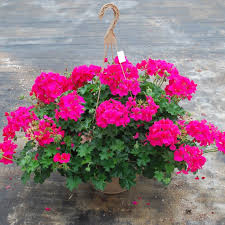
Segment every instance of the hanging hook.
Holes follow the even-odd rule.
[[[114,29],[116,25],[117,21],[118,23],[119,15],[120,15],[119,10],[116,5],[112,3],[108,3],[108,4],[103,5],[99,12],[99,18],[102,19],[106,10],[109,8],[111,8],[113,10],[114,14],[114,18],[112,22],[108,28],[104,37],[104,48],[105,52],[104,59],[107,55],[107,54],[109,46],[111,46],[111,51],[112,49],[112,45],[117,46],[117,44],[116,37],[114,33]],[[105,47],[106,45],[107,49]]]

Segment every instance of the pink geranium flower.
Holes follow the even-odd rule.
[[[132,204],[134,205],[138,205],[138,202],[137,201],[133,201]]]
[[[64,163],[68,163],[70,160],[71,155],[68,153],[62,153],[60,156],[60,153],[56,153],[54,157],[53,158],[54,163],[55,162]]]
[[[43,72],[36,78],[35,83],[32,87],[32,89],[30,93],[30,95],[35,95],[37,99],[46,104],[50,104],[50,103],[55,101],[55,99],[61,95],[61,94],[70,89],[71,89],[71,82],[64,76],[62,76],[58,74],[50,72],[51,73],[45,73]]]
[[[184,77],[180,75],[176,75],[178,76],[175,76],[169,80],[169,84],[166,86],[165,90],[166,94],[172,97],[173,96],[175,96],[182,99],[186,99],[191,100],[192,96],[192,94],[196,92],[196,90],[197,84],[193,83],[195,82],[190,80],[186,77]]]
[[[115,59],[115,64],[109,65],[103,71],[100,75],[100,80],[102,84],[108,85],[111,91],[112,95],[126,96],[130,91],[134,95],[136,95],[141,91],[138,79],[139,77],[137,69],[134,65],[132,65],[127,59],[125,63],[120,64],[118,60],[118,56]]]
[[[61,156],[61,158],[59,162],[62,163],[68,163],[70,160],[70,154],[68,153],[62,153]]]
[[[179,149],[177,149],[174,153],[174,160],[177,161],[184,161],[186,162],[188,166],[187,170],[182,170],[186,173],[190,172],[188,171],[195,172],[202,168],[206,161],[206,159],[203,155],[203,151],[197,147],[195,146],[191,146],[187,145],[185,146],[181,145]]]
[[[82,113],[84,113],[84,107],[82,104],[86,103],[85,102],[83,98],[84,97],[79,96],[76,91],[73,91],[73,92],[67,95],[60,98],[60,102],[58,103],[59,109],[56,109],[55,114],[55,116],[57,120],[60,118],[64,119],[65,120],[71,119],[75,121],[76,121],[80,118]]]
[[[46,206],[45,211],[51,211],[51,208],[47,207]]]
[[[201,146],[205,146],[213,144],[216,138],[217,136],[218,138],[218,129],[213,124],[209,123],[208,125],[206,120],[199,121],[195,120],[192,121],[190,121],[185,127],[187,134],[194,138],[194,140],[201,144],[199,145]]]
[[[135,135],[136,136],[133,136],[134,139],[138,139],[139,135],[138,131]]]
[[[37,141],[40,146],[44,146],[53,142],[54,142],[56,137],[62,139],[64,136],[64,131],[60,128],[62,127],[57,127],[55,123],[52,119],[48,117],[49,118],[39,120],[32,124],[31,125],[30,129],[26,131],[26,136],[29,140],[33,140]]]
[[[2,154],[2,158],[0,154],[1,159],[0,157],[0,163],[6,164],[10,164],[14,162],[12,160],[13,156],[14,152],[15,154],[15,150],[17,147],[17,145],[10,140],[6,140],[2,143],[0,143],[0,153]]]
[[[152,119],[153,115],[155,115],[156,114],[159,107],[160,106],[156,105],[152,97],[150,96],[146,96],[146,102],[145,102],[141,105],[136,103],[136,99],[131,97],[129,97],[127,102],[126,103],[126,107],[127,107],[129,111],[129,117],[136,121],[142,120],[140,121],[150,122]]]
[[[34,107],[32,106],[28,107],[20,107],[16,110],[10,113],[10,114],[8,113],[6,114],[8,123],[4,128],[3,131],[3,135],[5,140],[12,139],[15,137],[16,133],[22,129],[25,133],[30,126],[33,121],[38,120],[37,116],[33,113],[35,112],[31,112],[31,109]]]
[[[137,64],[136,67],[141,70],[146,72],[149,76],[154,76],[158,75],[161,77],[166,76],[166,71],[171,77],[176,76],[179,74],[179,73],[174,64],[166,62],[167,61],[161,60],[154,60],[150,58],[146,61],[147,60],[144,60],[140,63]]]
[[[56,153],[53,158],[54,163],[55,162],[59,162],[61,160],[61,156],[60,153]]]
[[[218,132],[215,138],[216,145],[219,151],[223,152],[224,154],[225,152],[225,132]]]
[[[38,160],[38,158],[39,154],[37,152],[34,158],[34,160]]]
[[[75,90],[83,86],[89,81],[90,81],[95,77],[93,76],[99,75],[100,71],[101,71],[101,67],[93,65],[90,65],[89,67],[85,65],[81,65],[83,66],[76,67],[73,69],[71,77],[69,78],[72,84],[73,88],[73,90]]]
[[[161,146],[166,145],[164,146],[169,146],[171,150],[175,150],[175,145],[178,141],[177,139],[178,137],[181,133],[177,125],[174,124],[173,121],[172,121],[168,119],[162,119],[162,120],[154,122],[154,124],[150,127],[149,128],[149,132],[150,133],[146,134],[147,139],[153,147],[154,146]]]
[[[126,107],[120,102],[113,99],[109,99],[108,101],[105,101],[100,104],[97,109],[96,118],[96,122],[98,126],[104,128],[108,126],[109,124],[113,124],[117,126],[123,126],[125,127],[130,121],[130,119],[128,115],[128,111]]]

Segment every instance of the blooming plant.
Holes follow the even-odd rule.
[[[182,100],[191,100],[197,85],[192,81],[180,74],[174,65],[165,61],[149,59],[135,65],[127,60],[120,65],[117,56],[112,64],[108,63],[106,68],[92,65],[75,67],[73,71],[65,76],[53,73],[42,73],[37,77],[30,93],[33,104],[29,107],[21,107],[10,113],[5,113],[8,122],[3,131],[3,141],[0,145],[0,162],[4,164],[17,163],[23,172],[22,181],[25,182],[30,179],[31,175],[36,183],[43,183],[49,177],[52,172],[58,171],[61,175],[66,177],[68,189],[72,190],[82,182],[92,182],[97,189],[103,190],[107,182],[110,182],[113,177],[118,177],[121,187],[128,189],[135,184],[135,179],[137,174],[150,178],[154,178],[165,184],[169,184],[173,172],[188,174],[195,173],[203,167],[206,162],[205,153],[211,151],[218,150],[225,153],[225,132],[220,131],[217,127],[205,120],[199,121],[190,119],[189,113],[184,110],[179,104]],[[16,152],[17,145],[15,143],[19,131],[24,133],[26,141],[23,149]]]

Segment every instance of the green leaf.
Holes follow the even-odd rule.
[[[78,155],[81,157],[83,157],[91,153],[94,148],[94,146],[90,145],[87,143],[80,145],[77,149]]]
[[[128,179],[120,179],[119,182],[122,188],[124,188],[128,190],[137,183],[134,181],[136,180],[132,179],[126,178]]]
[[[41,168],[35,171],[34,174],[34,182],[37,183],[42,183],[40,184],[44,183],[45,180],[49,177],[50,177],[51,172],[53,171],[51,167],[47,167],[49,168]]]
[[[58,151],[56,148],[56,145],[54,144],[50,144],[52,145],[48,145],[46,146],[48,147],[44,148],[45,156],[50,157],[54,156]]]
[[[101,160],[108,160],[108,159],[113,157],[114,153],[108,148],[110,147],[102,147],[101,149],[102,151],[99,155]]]
[[[36,153],[34,152],[27,152],[21,159],[17,161],[18,165],[21,166],[21,170],[26,172],[30,174],[30,173],[34,172],[39,165],[39,161],[35,160],[34,159]]]
[[[98,180],[94,178],[91,180],[93,184],[97,190],[102,190],[103,191],[105,187],[106,184],[104,179],[98,179]]]
[[[23,184],[26,184],[29,179],[30,179],[30,175],[32,174],[25,172],[24,172],[22,176],[21,175],[21,180]]]
[[[76,173],[82,165],[82,163],[83,159],[79,157],[73,157],[73,159],[71,161],[70,167],[71,171],[75,172]],[[89,162],[88,160],[87,164]]]
[[[19,100],[24,100],[25,98],[24,94],[23,96],[22,94],[20,97],[19,95]]]
[[[64,139],[65,142],[68,147],[71,147],[71,136],[65,136]]]
[[[163,179],[162,182],[167,185],[171,182],[171,178],[167,177]]]
[[[112,143],[111,148],[112,150],[117,151],[121,151],[125,148],[125,144],[122,140],[118,139],[117,139]]]
[[[38,166],[39,168],[39,162],[36,160],[31,160],[27,166],[27,172],[34,172],[35,171]]]
[[[130,150],[131,154],[135,155],[135,156],[139,154],[140,152],[140,146],[137,140],[134,146],[131,150],[131,152]]]
[[[135,149],[139,149],[139,144],[137,140],[134,146]]]
[[[109,159],[109,154],[107,152],[103,152],[99,154],[101,160],[104,160],[107,159],[105,160]]]
[[[137,161],[137,164],[139,167],[144,166],[148,165],[147,164],[150,160],[150,159],[142,157],[143,158],[139,158]]]
[[[165,161],[169,161],[171,163],[175,162],[174,161],[174,152],[172,151],[165,151],[163,155],[163,159],[164,157]]]
[[[115,167],[115,165],[114,160],[108,159],[109,160],[105,160],[103,161],[102,159],[101,164],[104,168],[105,170],[105,171],[109,172],[110,170],[111,169]]]
[[[159,171],[155,171],[154,177],[159,181],[159,182],[163,180],[164,175],[163,172]]]
[[[43,155],[40,162],[42,167],[45,168],[46,168],[50,167],[53,163],[53,158],[48,156],[49,155]]]
[[[79,88],[78,92],[80,95],[84,95],[87,91],[88,87],[88,85],[86,85],[81,88]]]
[[[182,108],[178,105],[172,102],[169,104],[167,104],[166,109],[166,111],[172,115],[176,115],[174,116],[178,115],[182,115],[186,112],[182,109],[184,108]]]
[[[29,150],[33,149],[33,148],[35,145],[34,141],[28,141],[25,145],[23,150],[25,151],[29,151]]]
[[[166,164],[165,166],[166,172],[169,176],[174,170],[175,166],[174,165],[170,163],[171,164]]]
[[[82,181],[80,177],[76,176],[69,176],[71,177],[67,177],[67,180],[66,185],[69,190],[72,191],[76,188],[78,187],[78,186]]]
[[[149,165],[151,165],[151,163],[145,167],[143,171],[143,175],[148,178],[151,179],[154,177],[155,168]]]

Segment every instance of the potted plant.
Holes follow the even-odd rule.
[[[33,105],[29,107],[21,107],[10,113],[6,113],[8,123],[3,130],[4,141],[0,145],[0,162],[6,164],[16,162],[23,172],[22,181],[26,182],[32,174],[35,183],[43,183],[53,172],[58,171],[61,175],[66,177],[68,189],[72,190],[82,182],[91,182],[98,190],[104,190],[106,184],[116,177],[122,188],[129,189],[135,184],[136,175],[142,175],[151,179],[155,178],[165,184],[169,184],[173,171],[178,168],[178,173],[195,173],[202,168],[206,161],[204,153],[217,150],[225,153],[225,133],[220,131],[217,127],[205,120],[199,121],[190,119],[189,114],[178,103],[183,100],[191,100],[193,94],[196,90],[197,85],[186,77],[181,76],[173,64],[160,60],[144,60],[135,66],[127,60],[120,65],[117,56],[113,63],[104,68],[92,65],[75,67],[71,74],[64,76],[53,73],[42,73],[37,77],[30,93]],[[16,153],[16,134],[19,130],[23,132],[26,139],[25,147]]]
[[[138,175],[156,179],[166,185],[170,183],[172,173],[177,170],[177,173],[195,173],[203,167],[206,162],[205,153],[212,151],[219,151],[225,153],[225,132],[220,131],[217,127],[205,120],[199,121],[191,119],[190,115],[179,103],[184,100],[191,100],[192,96],[196,91],[197,84],[180,74],[174,65],[165,61],[149,59],[134,65],[126,59],[122,62],[116,57],[111,64],[105,57],[106,67],[82,65],[74,68],[73,72],[62,75],[55,73],[41,73],[36,79],[30,93],[32,105],[28,107],[20,107],[11,113],[5,112],[8,123],[3,130],[3,141],[0,145],[0,163],[6,164],[17,163],[23,172],[22,180],[25,184],[32,176],[35,183],[43,183],[53,172],[57,171],[66,178],[66,185],[71,191],[82,182],[91,182],[97,189],[115,193],[130,189],[135,183]],[[110,27],[105,38],[107,46],[115,42],[115,37],[113,31],[118,16]],[[26,140],[23,149],[16,152],[17,132],[22,132]],[[111,186],[115,187],[118,182],[119,189],[109,190]]]

